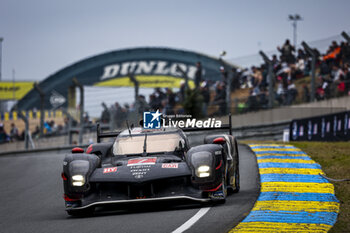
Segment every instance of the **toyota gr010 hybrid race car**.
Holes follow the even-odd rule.
[[[151,130],[140,128],[128,129],[118,133],[101,133],[98,126],[97,134],[99,143],[101,137],[117,136],[114,142],[93,144],[88,147],[85,153],[82,148],[75,148],[64,159],[62,176],[64,185],[64,197],[66,204],[66,210],[69,215],[80,215],[91,214],[95,207],[110,204],[114,204],[158,201],[165,200],[184,199],[200,202],[218,201],[224,202],[228,191],[238,192],[240,187],[239,182],[239,158],[236,139],[232,136],[227,134],[208,136],[204,138],[204,144],[189,148],[188,140],[184,130],[177,128],[167,128],[155,130]]]

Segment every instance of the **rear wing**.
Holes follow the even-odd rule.
[[[220,127],[214,128],[201,128],[193,127],[185,128],[181,128],[182,131],[187,132],[196,132],[200,131],[217,130],[228,130],[229,135],[232,135],[232,119],[231,112],[228,117],[229,118],[229,122],[228,124],[224,124]],[[97,143],[99,143],[101,142],[101,138],[105,138],[116,137],[121,133],[121,131],[109,132],[103,133],[102,131],[99,123],[97,123]]]
[[[97,143],[100,143],[101,142],[101,138],[105,138],[116,137],[121,133],[121,131],[109,132],[103,133],[101,130],[100,123],[97,123]]]

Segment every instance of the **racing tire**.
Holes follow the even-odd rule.
[[[94,212],[94,208],[90,207],[91,208],[81,209],[77,209],[79,210],[74,209],[66,210],[68,215],[76,217],[87,217],[93,215]]]
[[[228,192],[226,184],[226,175],[225,178],[224,177],[222,184],[223,182],[223,189],[222,187],[224,194],[224,199],[218,201],[217,203],[220,204],[224,204],[226,201],[226,197],[227,199]]]
[[[239,166],[237,163],[237,167],[234,175],[235,177],[235,184],[233,192],[235,193],[239,192],[240,188],[240,177],[239,170]]]
[[[234,173],[235,179],[235,184],[233,192],[235,193],[239,192],[240,188],[240,180],[239,163],[239,159],[238,148],[236,138],[234,141],[235,145],[234,144],[235,148],[236,152],[237,150],[237,154],[236,161],[237,161],[236,165],[235,174]]]
[[[225,177],[227,177],[223,175],[222,185],[221,189],[222,189],[224,195],[223,199],[212,199],[212,202],[215,204],[224,204],[226,202],[226,198],[228,194],[228,190],[226,184]]]

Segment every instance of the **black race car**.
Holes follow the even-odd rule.
[[[101,133],[98,126],[97,132],[98,142],[104,137],[116,137],[115,142],[91,144],[85,151],[80,148],[73,148],[72,153],[65,156],[62,175],[64,187],[64,197],[66,205],[66,210],[69,215],[81,215],[94,212],[95,207],[112,204],[147,202],[166,200],[184,199],[199,202],[224,202],[228,192],[238,192],[240,188],[239,179],[239,158],[236,139],[228,134],[211,135],[204,138],[204,144],[190,148],[185,132],[197,129],[166,128],[155,130],[151,130],[140,128],[128,129],[118,133]]]

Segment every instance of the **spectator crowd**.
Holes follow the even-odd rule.
[[[298,80],[311,75],[311,70],[312,56],[306,51],[302,49],[296,49],[291,45],[289,40],[287,39],[282,47],[277,47],[280,54],[272,56],[273,72],[274,101],[274,106],[290,105],[297,102],[306,102],[310,101],[311,83],[310,79],[301,83],[298,89],[295,83]],[[350,95],[350,76],[349,72],[350,66],[350,47],[347,41],[340,44],[333,40],[325,54],[321,54],[317,49],[313,49],[313,53],[316,54],[316,85],[315,96],[316,100],[322,100],[335,97]],[[237,69],[235,75],[231,90],[249,88],[250,94],[247,100],[239,103],[238,106],[241,112],[268,108],[268,98],[269,94],[268,89],[268,68],[265,63],[258,67],[253,66],[251,69]],[[296,99],[299,95],[299,100]]]
[[[199,94],[202,107],[202,116],[227,114],[227,86],[230,80],[230,87],[231,93],[238,90],[249,89],[249,96],[242,99],[232,100],[235,104],[238,112],[254,111],[268,108],[269,104],[268,77],[268,68],[266,64],[243,69],[235,68],[228,70],[223,66],[219,67],[221,76],[218,81],[214,82],[210,80],[203,80],[201,63],[197,61],[196,66],[197,68],[194,79],[195,89]],[[279,53],[272,56],[273,72],[274,106],[281,106],[294,104],[297,102],[309,102],[311,97],[311,92],[310,87],[311,79],[307,79],[297,86],[296,82],[301,79],[311,75],[311,70],[312,56],[306,51],[300,48],[296,50],[287,38],[283,46],[276,47]],[[317,49],[312,49],[316,56],[316,85],[315,96],[316,100],[320,100],[347,95],[350,95],[350,47],[347,41],[339,44],[333,40],[325,54],[321,54]],[[141,114],[145,111],[151,110],[155,111],[159,109],[163,114],[170,115],[184,112],[183,104],[185,100],[186,88],[185,82],[182,81],[179,89],[176,93],[170,88],[155,88],[154,92],[149,97],[147,101],[145,96],[139,94],[137,102],[130,106],[126,103],[123,107],[118,103],[112,106],[111,110],[119,121],[116,126],[120,127],[131,112],[136,112]],[[102,115],[102,121],[107,122],[110,117],[106,109]]]

